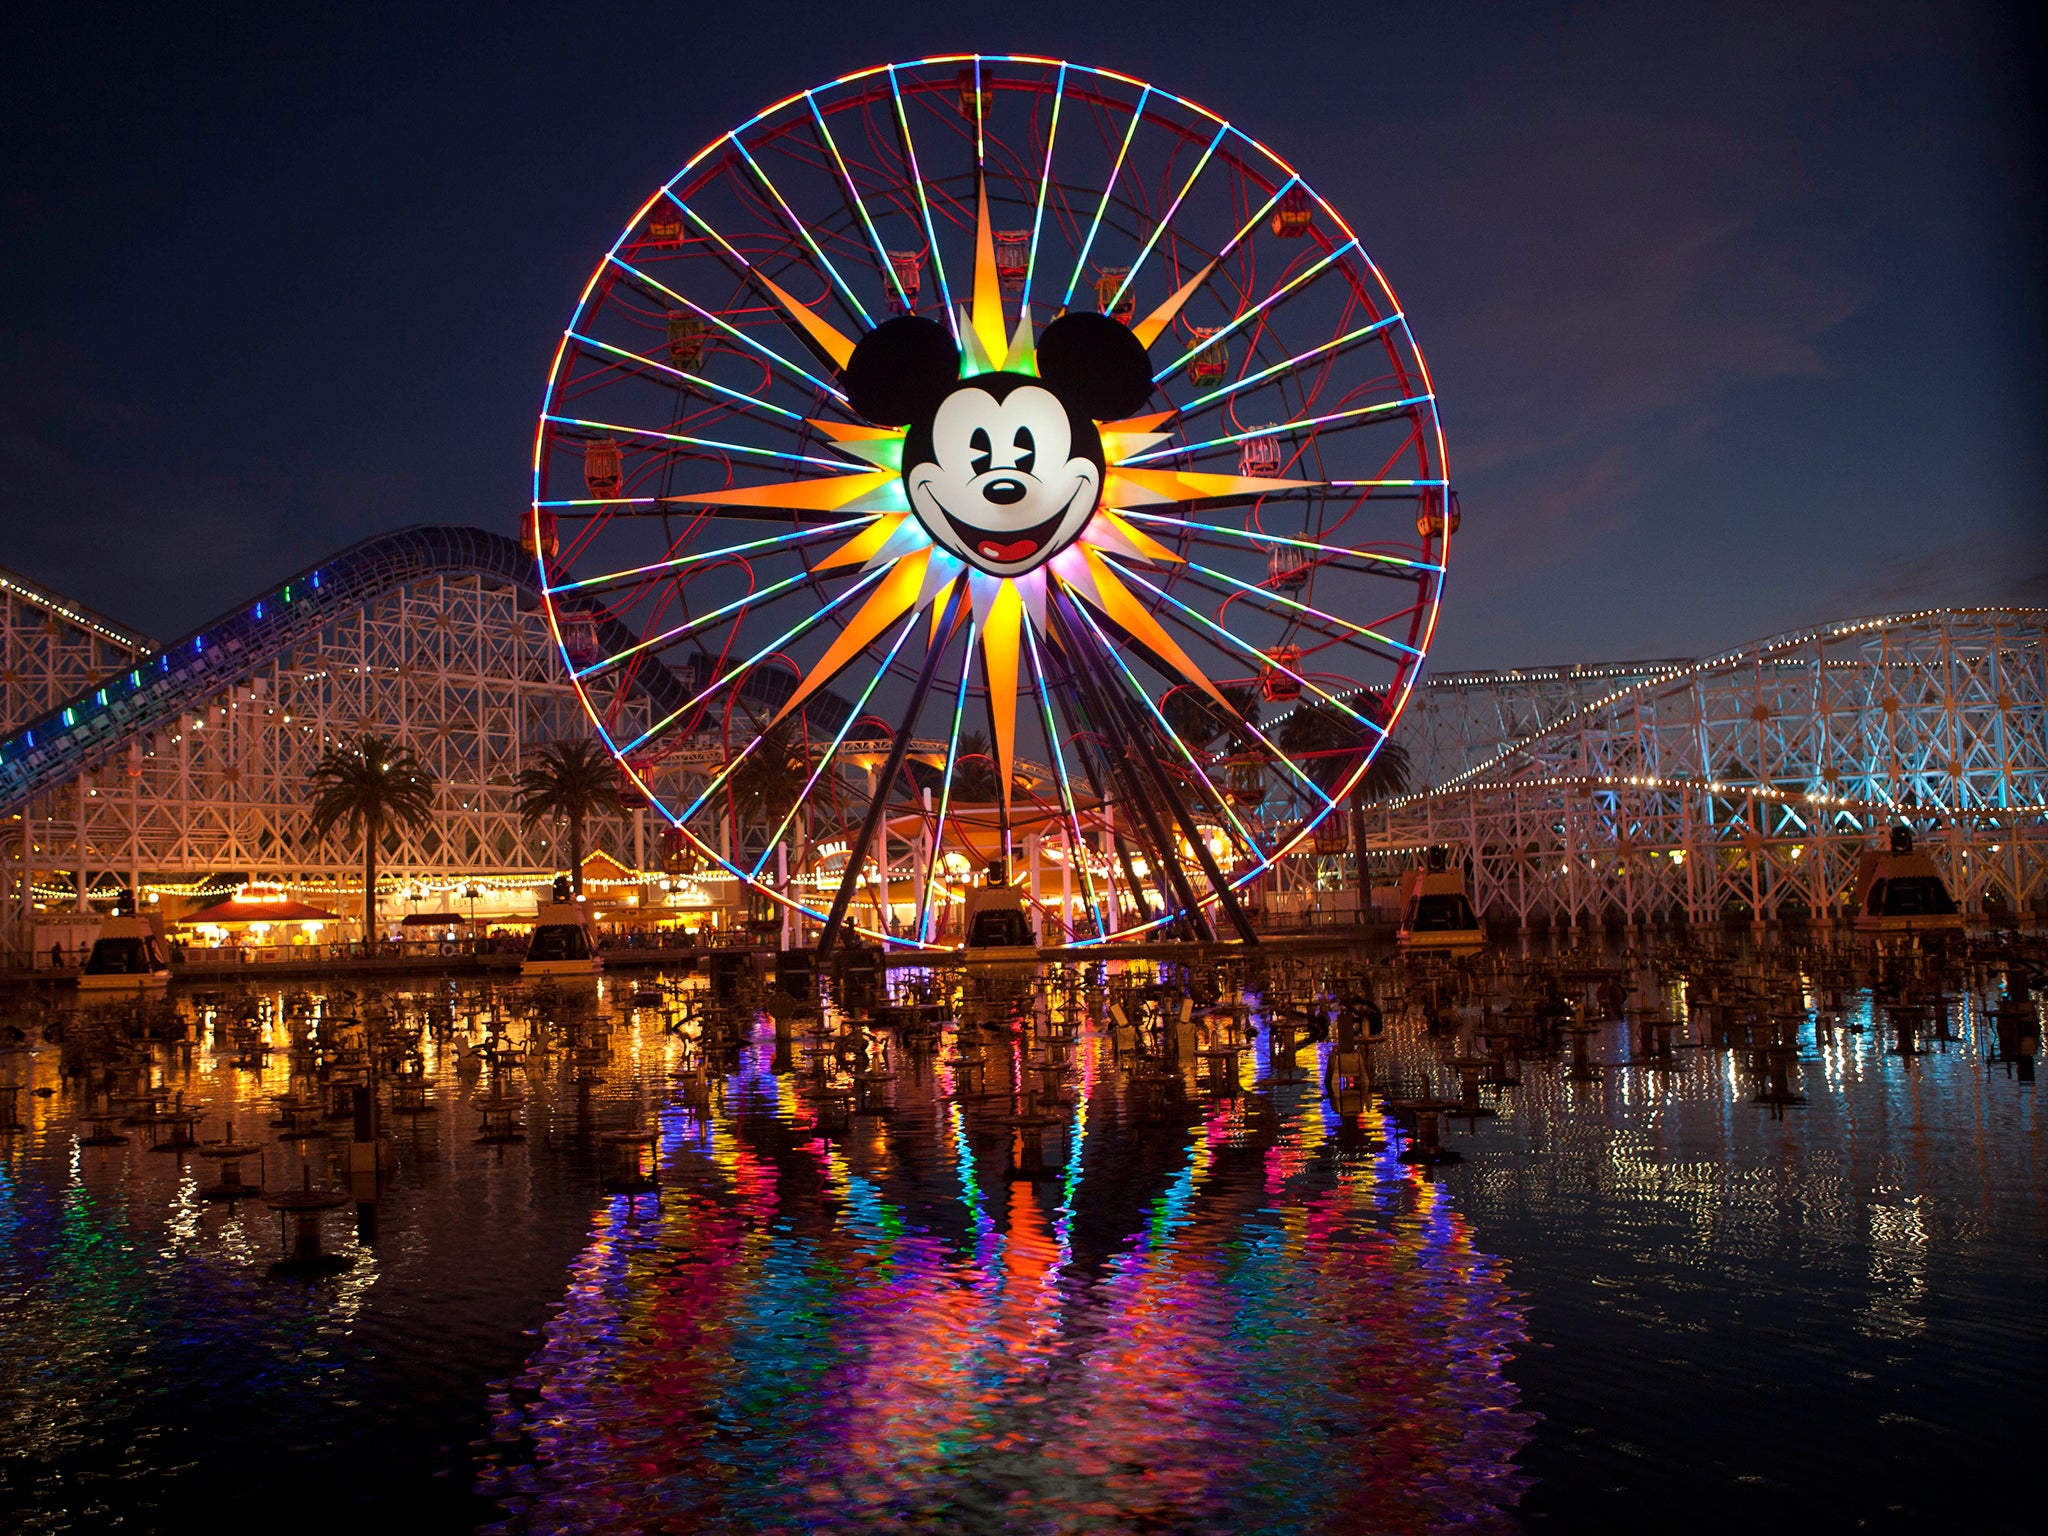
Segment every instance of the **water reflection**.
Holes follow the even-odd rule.
[[[1837,948],[1771,957],[1676,949],[1593,974],[1570,959],[1458,976],[1408,974],[1384,957],[1330,956],[1239,979],[1256,1034],[1171,1073],[1105,1032],[1107,989],[1143,983],[1146,967],[1044,981],[1059,1029],[986,1005],[921,1048],[885,1029],[850,1056],[841,1024],[728,1010],[715,1047],[699,981],[559,993],[441,981],[391,987],[178,991],[151,1021],[186,1039],[136,1046],[133,1014],[32,1016],[29,1049],[0,1052],[0,1080],[26,1127],[0,1140],[0,1506],[24,1532],[175,1523],[177,1510],[265,1513],[331,1489],[301,1526],[360,1525],[400,1498],[423,1526],[523,1530],[1427,1530],[1555,1517],[1561,1529],[1668,1522],[1674,1499],[1701,1519],[1889,1522],[1967,1507],[1952,1448],[2014,1459],[2048,1368],[2033,1302],[2044,1213],[2032,1092],[2012,1043],[2039,1026],[2019,968],[1933,962],[1888,970]],[[355,1030],[389,1058],[383,1105],[397,1172],[325,1223],[346,1270],[317,1284],[272,1278],[279,1219],[256,1202],[205,1199],[219,1164],[150,1148],[151,1125],[89,1146],[87,1113],[104,1090],[204,1107],[203,1138],[266,1141],[246,1179],[345,1184],[346,1111],[311,1141],[274,1126],[279,1098],[331,1088]],[[1424,1172],[1399,1161],[1408,1136],[1373,1107],[1338,1115],[1321,1090],[1331,1044],[1276,1049],[1270,1026],[1373,972],[1390,1022],[1372,1058],[1384,1098],[1456,1097],[1476,1069],[1494,1116],[1444,1121],[1465,1162]],[[603,1135],[634,1125],[654,1134],[659,1189],[607,1197]],[[1560,989],[1618,987],[1626,1014],[1566,1043],[1540,1020]],[[486,1104],[516,1101],[523,1140],[484,1142]],[[1245,1036],[1196,1021],[1201,1045]]]
[[[495,1429],[504,1460],[485,1482],[514,1515],[507,1529],[869,1530],[904,1522],[967,1530],[1424,1530],[1491,1516],[1518,1491],[1513,1458],[1528,1428],[1500,1368],[1523,1334],[1506,1280],[1435,1185],[1395,1160],[1383,1138],[1337,1124],[1316,1089],[1297,1084],[1215,1106],[1188,1124],[1141,1124],[1117,1091],[1102,1037],[1082,1039],[1077,1100],[1064,1114],[1065,1167],[1047,1179],[1009,1177],[1010,1092],[963,1100],[939,1072],[900,1087],[890,1113],[828,1139],[800,1098],[766,1074],[775,1044],[765,1029],[715,1108],[664,1120],[667,1187],[659,1197],[617,1198],[602,1210],[543,1346],[500,1404]]]

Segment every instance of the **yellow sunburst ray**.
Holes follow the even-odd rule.
[[[1004,806],[1010,803],[1015,730],[1018,666],[1024,605],[1013,581],[1003,580],[989,604],[982,630],[983,659]]]
[[[1111,553],[1121,554],[1143,561],[1162,563],[1185,563],[1183,559],[1150,535],[1121,518],[1107,508],[1099,508],[1096,516],[1080,536],[1081,541]]]
[[[1038,372],[1036,360],[1035,333],[1029,304],[1021,306],[1019,320],[1009,342],[1004,367],[1007,371],[1034,375]]]
[[[930,535],[919,521],[913,517],[906,517],[900,521],[887,539],[867,557],[863,564],[868,569],[891,563],[914,553],[934,548]]]
[[[1106,463],[1113,467],[1121,461],[1131,458],[1154,446],[1169,440],[1173,434],[1158,432],[1114,432],[1104,429],[1099,432]]]
[[[1195,472],[1176,472],[1175,477],[1184,491],[1183,499],[1203,499],[1236,496],[1262,496],[1283,490],[1312,488],[1322,485],[1321,481],[1276,477],[1245,476]],[[1150,473],[1146,471],[1134,471],[1140,474]]]
[[[804,675],[796,690],[775,716],[770,728],[788,716],[810,696],[824,686],[891,623],[914,608],[930,553],[927,547],[899,561],[836,638],[819,662]]]
[[[819,418],[805,418],[808,423],[836,442],[851,442],[904,436],[905,429],[901,427],[883,427],[861,424],[840,422]]]
[[[978,187],[975,272],[970,326],[993,371],[1005,368],[1008,349],[986,188],[983,181]]]
[[[1107,471],[1101,505],[1110,509],[1242,496],[1257,497],[1292,489],[1313,488],[1318,481],[1131,468],[1112,465]]]
[[[969,305],[962,304],[957,307],[957,326],[961,356],[960,375],[962,379],[968,379],[999,370],[1000,350],[992,357],[980,334],[974,326]]]
[[[838,367],[844,369],[851,357],[856,343],[780,287],[756,268],[752,274],[831,360]]]
[[[1153,615],[1126,588],[1112,566],[1094,548],[1080,546],[1092,579],[1091,591],[1069,582],[1069,588],[1101,610],[1108,618],[1195,684],[1228,711],[1230,707],[1218,689],[1159,624]]]
[[[1121,433],[1152,433],[1176,414],[1174,408],[1141,416],[1101,422],[1098,429],[1104,434]]]
[[[1098,428],[1106,461],[1112,468],[1119,462],[1167,440],[1172,434],[1156,430],[1175,415],[1173,409],[1144,416],[1100,423]]]
[[[819,562],[817,569],[825,570],[847,565],[864,565],[898,530],[911,515],[906,513],[885,516],[870,524],[855,537],[829,554]]]
[[[883,503],[865,510],[904,512],[908,510],[898,472],[882,469],[852,474],[786,482],[688,495],[690,503],[801,511],[863,510],[855,504],[871,497],[879,497]]]
[[[952,560],[953,575],[950,583],[942,583],[932,596],[941,600],[931,602],[928,644],[935,645],[941,644],[940,629],[945,627],[944,643],[948,643],[971,616],[971,605],[966,602],[953,602],[953,587],[961,578],[960,572],[965,568],[958,562]],[[929,569],[939,568],[947,561],[944,552],[934,549]],[[951,626],[944,626],[944,621],[950,603],[953,616]],[[930,569],[924,587],[930,588]],[[930,601],[921,595],[920,602]]]
[[[905,429],[866,427],[809,419],[811,425],[821,430],[842,452],[879,468],[901,472]]]
[[[1208,263],[1152,313],[1132,328],[1142,345],[1149,349],[1213,272],[1219,263],[1219,258]]]

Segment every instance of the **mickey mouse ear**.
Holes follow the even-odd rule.
[[[1057,318],[1041,333],[1037,343],[1038,372],[1057,394],[1096,420],[1113,420],[1139,413],[1152,392],[1151,370],[1145,347],[1130,330],[1116,320],[1098,313],[1076,312]]]
[[[877,426],[904,426],[936,408],[939,401],[958,380],[961,356],[945,328],[920,316],[899,316],[875,328],[860,340],[839,377],[854,410]]]

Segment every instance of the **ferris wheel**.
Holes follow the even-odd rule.
[[[825,925],[821,950],[848,928],[894,944],[933,943],[947,902],[982,867],[1031,868],[1036,899],[1058,907],[1059,934],[1086,942],[1161,930],[1250,937],[1249,894],[1282,857],[1343,848],[1347,805],[1414,686],[1436,620],[1455,513],[1431,377],[1391,288],[1340,215],[1274,152],[1201,106],[1126,75],[1035,57],[928,58],[854,73],[777,103],[711,143],[636,210],[585,284],[553,360],[539,420],[528,536],[558,643],[591,719],[663,823],[669,851]]]

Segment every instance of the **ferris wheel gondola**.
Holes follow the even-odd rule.
[[[665,823],[712,870],[824,923],[827,948],[865,898],[873,938],[926,942],[956,845],[1014,866],[1021,828],[1062,867],[1062,922],[1100,939],[1176,926],[1250,936],[1239,892],[1341,808],[1401,712],[1433,633],[1455,514],[1431,378],[1393,292],[1341,216],[1289,165],[1241,130],[1175,94],[1110,71],[1027,57],[947,57],[868,69],[786,99],[709,144],[637,211],[592,273],[567,326],[544,391],[527,537],[572,675],[594,722]],[[1291,704],[1275,736],[1257,721],[1256,697]]]

